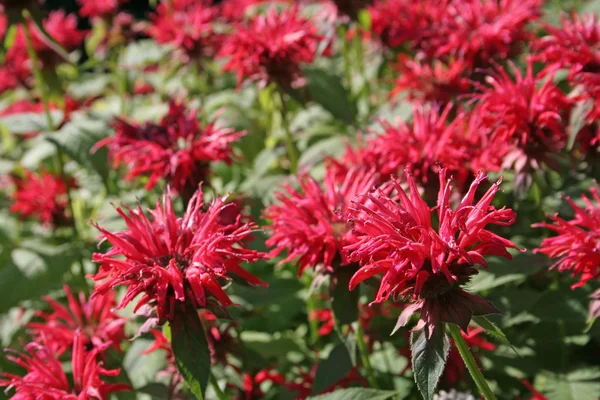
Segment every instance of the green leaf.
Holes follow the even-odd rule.
[[[322,360],[318,365],[315,376],[312,392],[313,396],[330,388],[346,376],[350,371],[353,368],[351,358],[347,348],[344,344],[338,344],[330,353],[327,359]]]
[[[165,385],[161,383],[153,382],[135,390],[138,392],[143,393],[149,395],[153,399],[159,400],[168,398],[169,394],[169,388]]]
[[[180,316],[171,327],[172,337],[172,347],[178,369],[191,391],[199,400],[203,399],[207,388],[210,374],[211,364],[210,353],[205,333],[200,320],[196,312],[190,312]]]
[[[517,351],[512,345],[502,330],[492,322],[488,318],[484,316],[477,316],[473,317],[473,321],[479,325],[482,328],[489,334],[500,341],[502,343],[510,346],[513,351],[518,355]]]
[[[95,120],[89,120],[83,120],[73,121],[67,124],[61,129],[54,134],[48,136],[47,139],[57,147],[70,158],[88,170],[93,171],[100,175],[104,181],[108,178],[109,166],[107,151],[105,147],[91,153],[92,148],[102,139],[108,136],[110,131],[103,121]]]
[[[0,299],[0,313],[4,313],[21,302],[32,299],[37,300],[51,290],[59,287],[64,280],[64,276],[77,258],[78,250],[69,244],[57,247],[36,251],[32,249],[19,248],[12,251],[11,259],[0,271],[0,291],[2,295]]]
[[[585,117],[592,108],[594,102],[590,99],[585,99],[587,100],[580,101],[576,104],[571,113],[568,127],[569,137],[567,145],[567,150],[570,151],[573,147],[577,135],[581,129],[586,123]]]
[[[13,114],[0,118],[0,123],[6,127],[10,133],[17,135],[50,130],[44,113],[39,113],[27,112],[25,113]],[[50,113],[53,121],[55,125],[59,125],[63,118],[63,112],[59,110],[52,110]]]
[[[348,139],[342,136],[336,135],[317,142],[312,145],[302,153],[299,159],[299,166],[302,168],[311,166],[323,160],[325,156],[340,156],[345,150]]]
[[[312,67],[306,67],[304,71],[307,81],[307,88],[311,99],[319,104],[328,111],[336,118],[349,124],[353,124],[356,121],[357,111],[356,105],[350,101],[350,97],[348,92],[343,86],[339,77],[325,70]]]
[[[371,27],[371,17],[369,11],[365,9],[358,11],[358,21],[361,27],[368,31],[370,31]]]
[[[536,386],[542,388],[542,392],[547,396],[548,400],[597,400],[600,392],[600,370],[596,369],[580,369],[567,374],[558,374],[547,372],[542,374],[541,378],[544,380],[543,385],[539,385],[536,378]]]
[[[342,268],[344,267],[338,269],[337,278],[337,283],[332,293],[332,309],[336,319],[339,324],[344,325],[350,324],[358,319],[358,305],[359,291],[357,290],[349,291],[349,283],[354,271],[350,268]]]
[[[363,388],[349,388],[347,389],[342,389],[329,393],[317,396],[310,397],[306,400],[385,400],[390,399],[397,394],[397,392]]]
[[[432,399],[438,382],[444,370],[446,361],[450,346],[450,343],[443,329],[439,328],[434,331],[431,338],[428,339],[424,329],[418,331],[412,332],[411,337],[412,361],[414,377],[418,388],[425,400]]]

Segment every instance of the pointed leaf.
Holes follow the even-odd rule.
[[[516,349],[511,344],[502,330],[492,322],[484,316],[476,316],[478,317],[473,317],[473,321],[479,325],[482,328],[489,334],[500,341],[502,343],[507,345],[511,347],[511,348],[516,354],[520,356]]]
[[[346,389],[342,389],[329,393],[317,396],[311,396],[306,400],[387,400],[398,394],[397,392],[362,388],[350,388]]]
[[[315,376],[313,387],[312,394],[315,395],[326,390],[344,378],[349,373],[353,366],[350,355],[347,348],[344,344],[338,344],[331,352],[328,358],[319,363]]]
[[[359,291],[357,290],[349,291],[349,283],[353,273],[352,269],[348,268],[339,268],[337,275],[337,282],[332,294],[332,308],[335,318],[340,325],[346,325],[352,323],[358,319],[358,303]]]
[[[412,333],[411,338],[412,360],[413,372],[418,388],[425,400],[431,400],[440,377],[443,373],[447,357],[449,351],[450,343],[443,329],[437,328],[429,340],[424,329]]]
[[[183,315],[179,315],[171,328],[172,336],[172,347],[178,369],[192,393],[200,400],[204,399],[204,394],[208,385],[211,365],[210,353],[205,333],[200,320],[196,312],[190,312]]]
[[[349,94],[342,84],[339,77],[325,70],[316,68],[305,68],[304,72],[307,80],[307,88],[311,99],[320,105],[328,111],[336,118],[348,124],[354,124],[357,114],[357,109],[355,104],[350,101]]]

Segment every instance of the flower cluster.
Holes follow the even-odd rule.
[[[178,193],[189,199],[200,183],[207,179],[209,168],[209,163],[215,161],[231,163],[233,155],[231,144],[243,136],[246,132],[237,132],[233,129],[217,127],[214,122],[202,127],[198,119],[196,110],[186,110],[186,105],[171,101],[168,112],[158,123],[147,122],[143,124],[128,122],[120,118],[114,122],[115,136],[104,139],[97,143],[95,148],[107,146],[115,167],[124,163],[129,169],[126,179],[130,180],[142,175],[149,176],[145,188],[152,189],[160,179],[164,179]]]
[[[81,7],[79,11],[79,15],[83,17],[96,18],[109,18],[113,16],[118,12],[120,5],[129,1],[130,0],[77,0]]]
[[[17,214],[22,218],[35,218],[43,225],[50,227],[57,227],[68,226],[71,222],[71,216],[68,211],[68,200],[67,191],[69,186],[71,188],[76,187],[75,179],[69,177],[68,184],[63,179],[43,170],[38,174],[29,170],[25,170],[23,177],[12,176],[13,183],[16,187],[12,196],[13,200],[10,211]]]
[[[300,191],[288,185],[284,188],[288,193],[279,192],[275,196],[279,203],[269,206],[265,212],[265,217],[272,221],[270,238],[265,243],[274,248],[270,254],[271,258],[279,255],[283,250],[287,250],[287,257],[280,262],[285,263],[297,258],[298,273],[299,277],[307,267],[316,268],[321,265],[332,273],[337,263],[342,266],[349,262],[341,250],[346,246],[354,242],[354,237],[344,215],[351,199],[358,195],[366,194],[375,184],[376,174],[372,171],[360,168],[353,168],[342,177],[337,176],[335,169],[328,168],[324,180],[324,188],[315,180],[306,174],[299,179]]]
[[[152,23],[147,29],[147,33],[159,43],[169,44],[184,52],[185,60],[199,60],[203,58],[213,56],[222,43],[222,36],[215,31],[215,23],[218,13],[218,9],[211,5],[211,1],[201,0],[170,0],[157,5],[156,13],[151,16]]]
[[[0,386],[5,386],[16,391],[12,399],[19,400],[37,399],[58,400],[105,399],[111,393],[131,390],[130,386],[123,384],[110,384],[103,381],[101,376],[114,377],[119,374],[120,370],[109,370],[102,368],[102,363],[97,361],[97,355],[101,350],[97,347],[86,353],[84,346],[84,340],[81,333],[76,333],[73,341],[71,365],[73,377],[72,385],[66,376],[61,363],[54,355],[51,349],[42,341],[42,343],[32,342],[25,346],[26,353],[6,356],[10,360],[26,370],[25,376],[4,373],[0,382]]]
[[[446,176],[446,169],[439,171],[440,188],[436,207],[438,222],[437,230],[432,224],[431,209],[421,197],[413,177],[407,171],[406,176],[410,189],[410,198],[396,179],[392,181],[398,200],[394,200],[381,190],[365,195],[369,202],[356,201],[347,214],[354,223],[354,233],[357,237],[356,242],[344,248],[349,252],[350,261],[360,262],[361,267],[350,280],[350,289],[354,289],[358,283],[378,274],[384,274],[374,303],[386,301],[389,297],[410,299],[412,304],[405,309],[398,321],[397,328],[406,324],[409,316],[418,310],[422,311],[418,329],[425,328],[429,335],[444,322],[454,322],[466,331],[471,317],[497,312],[496,308],[488,301],[480,297],[466,292],[462,288],[477,271],[476,265],[487,266],[485,256],[493,255],[510,259],[511,255],[506,249],[517,247],[511,242],[486,229],[487,225],[507,226],[514,223],[516,215],[511,209],[496,209],[490,204],[499,189],[499,182],[493,184],[479,201],[475,202],[475,195],[478,187],[486,179],[482,173],[478,174],[458,206],[454,210],[449,203],[452,186]]]
[[[233,222],[224,224],[219,218],[219,214],[229,206],[226,202],[226,197],[215,199],[212,204],[205,206],[202,199],[203,193],[199,189],[191,199],[182,218],[175,216],[170,195],[166,194],[148,217],[140,205],[135,210],[125,206],[126,212],[117,206],[117,211],[127,224],[129,230],[113,233],[96,225],[103,238],[114,246],[108,252],[93,254],[93,261],[101,263],[100,269],[93,279],[102,282],[95,289],[93,297],[103,295],[117,285],[127,286],[127,292],[118,307],[123,307],[142,294],[136,305],[135,311],[146,305],[157,309],[157,323],[174,320],[177,313],[191,309],[229,306],[234,304],[219,283],[219,279],[230,279],[233,274],[254,285],[267,285],[240,266],[244,261],[253,262],[265,257],[265,254],[247,248],[244,243],[255,227],[252,223],[243,223],[240,216]]]
[[[259,15],[250,20],[246,25],[239,24],[236,28],[236,32],[227,37],[219,53],[220,57],[230,57],[224,67],[224,71],[230,71],[236,73],[238,86],[246,79],[265,85],[270,82],[274,82],[284,87],[295,87],[303,85],[304,81],[299,65],[312,63],[325,39],[317,30],[310,20],[302,17],[299,12],[298,8],[292,8],[279,12],[274,8],[270,8],[265,15]]]

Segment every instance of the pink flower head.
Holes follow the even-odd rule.
[[[279,192],[275,196],[279,203],[271,205],[265,212],[265,217],[272,221],[270,238],[266,242],[267,246],[274,247],[269,256],[275,257],[286,249],[287,257],[280,263],[285,263],[298,257],[298,276],[308,267],[316,268],[322,264],[328,271],[333,272],[336,261],[345,266],[349,261],[341,251],[345,245],[353,243],[354,239],[343,213],[350,204],[350,200],[358,195],[365,194],[374,186],[376,176],[373,171],[357,168],[349,170],[343,179],[338,179],[333,169],[328,168],[324,180],[324,189],[310,176],[304,175],[299,178],[300,191],[288,185],[284,186],[287,193]]]
[[[368,7],[371,20],[372,31],[382,42],[386,47],[393,48],[404,46],[415,49],[421,48],[423,43],[434,33],[433,27],[439,23],[449,0],[376,0],[373,5]]]
[[[210,162],[217,161],[232,162],[232,151],[231,144],[246,133],[227,128],[220,128],[211,123],[203,127],[198,120],[196,110],[187,111],[185,105],[171,101],[167,115],[157,123],[147,122],[143,124],[117,119],[114,124],[116,132],[114,137],[104,139],[96,144],[95,148],[107,146],[115,167],[123,163],[130,169],[125,179],[130,180],[142,175],[149,177],[145,189],[152,189],[160,179],[164,179],[180,194],[187,198],[196,190],[197,186],[207,178]]]
[[[367,142],[363,156],[369,164],[375,165],[382,176],[387,177],[394,175],[405,168],[412,170],[422,184],[426,185],[431,181],[435,182],[438,172],[441,167],[447,168],[462,187],[470,172],[469,167],[469,161],[472,156],[467,139],[458,128],[463,117],[460,111],[454,122],[448,123],[452,103],[441,108],[418,104],[413,107],[413,118],[410,124],[400,121],[396,124],[392,124],[384,120],[380,122],[385,132]]]
[[[245,78],[252,81],[258,81],[261,85],[265,85],[269,82],[275,82],[285,87],[292,86],[300,86],[304,83],[300,65],[312,63],[317,55],[318,48],[325,39],[317,30],[310,20],[300,16],[298,8],[294,7],[279,12],[273,7],[268,10],[266,14],[259,15],[248,21],[247,26],[237,25],[237,31],[227,38],[219,54],[223,57],[230,57],[224,67],[224,71],[231,71],[237,73],[238,87]]]
[[[575,212],[575,217],[571,220],[564,220],[556,214],[550,216],[552,223],[546,222],[534,224],[533,227],[547,228],[557,233],[557,235],[543,240],[539,248],[533,252],[542,253],[557,261],[551,267],[557,267],[560,272],[570,271],[573,276],[579,276],[580,281],[572,286],[574,288],[581,287],[591,280],[596,279],[600,276],[600,199],[598,187],[591,187],[590,192],[590,198],[584,195],[581,197],[586,207],[583,208],[574,203],[568,196],[566,200]]]
[[[12,196],[13,200],[10,211],[17,214],[22,218],[36,218],[42,225],[55,227],[66,226],[70,225],[71,217],[67,211],[68,202],[67,191],[67,186],[63,179],[45,171],[42,171],[38,174],[29,170],[25,170],[23,178],[12,176],[13,181],[16,186],[16,189]],[[76,186],[74,179],[72,178],[68,180],[70,188]]]
[[[521,45],[534,37],[526,29],[528,24],[538,19],[541,14],[542,0],[501,0],[497,1],[475,0],[463,0],[459,1],[449,1],[433,39],[428,42],[430,48],[425,50],[433,57],[451,58],[461,58],[473,67],[489,65],[492,60],[504,60],[517,52]]]
[[[234,304],[221,286],[219,279],[231,280],[231,273],[251,284],[268,286],[240,265],[245,261],[254,262],[267,256],[263,253],[245,247],[245,241],[256,226],[251,223],[243,223],[240,215],[233,223],[223,224],[219,218],[220,213],[229,206],[225,201],[227,196],[214,200],[212,204],[206,206],[202,200],[202,191],[198,190],[191,199],[183,217],[179,218],[174,214],[170,194],[165,194],[154,210],[150,210],[150,216],[146,215],[139,204],[137,209],[125,208],[126,212],[117,206],[117,211],[127,224],[128,230],[112,233],[96,225],[103,238],[113,246],[107,253],[94,253],[92,260],[101,264],[100,269],[93,279],[105,281],[96,287],[93,296],[103,295],[113,287],[119,285],[127,286],[127,292],[118,308],[124,307],[140,294],[144,295],[137,303],[134,312],[146,305],[156,308],[159,323],[174,319],[176,312],[200,308],[229,306]]]
[[[83,17],[96,18],[108,18],[114,16],[118,12],[120,4],[126,3],[129,0],[77,0],[81,7],[79,11],[79,15]]]
[[[53,311],[49,313],[39,311],[36,315],[45,321],[28,323],[27,327],[33,330],[35,337],[44,337],[55,352],[61,354],[72,347],[75,337],[79,335],[86,348],[97,348],[103,350],[109,345],[119,350],[121,342],[125,339],[124,327],[126,320],[115,314],[112,310],[116,305],[114,290],[109,290],[106,294],[87,299],[82,291],[76,299],[68,286],[64,285],[64,291],[67,297],[68,307],[66,307],[50,297],[44,298]]]
[[[395,87],[389,95],[394,96],[399,93],[407,91],[410,99],[435,102],[440,103],[447,103],[457,96],[469,93],[471,88],[471,84],[469,78],[470,72],[470,67],[463,61],[459,59],[446,64],[439,60],[435,60],[429,63],[418,60],[412,60],[405,55],[401,54],[398,58],[397,70],[399,75],[395,82]]]
[[[541,162],[556,169],[556,162],[551,158],[562,150],[568,138],[568,125],[571,102],[560,89],[555,86],[551,77],[544,82],[540,76],[534,76],[532,63],[530,61],[524,75],[513,65],[514,80],[502,67],[497,67],[496,72],[486,78],[488,86],[478,85],[482,93],[478,95],[481,116],[483,123],[491,129],[492,140],[511,144],[513,148],[505,157],[504,166],[514,168],[519,176],[522,172],[539,169]]]
[[[406,177],[410,190],[410,198],[395,178],[390,183],[397,192],[397,202],[381,190],[366,195],[367,202],[355,201],[354,206],[349,208],[348,216],[354,224],[355,243],[346,246],[351,261],[360,262],[361,267],[350,280],[350,290],[354,289],[359,283],[375,275],[384,274],[374,303],[386,301],[391,295],[395,301],[399,297],[411,299],[413,303],[406,308],[398,320],[397,328],[406,324],[409,316],[417,310],[421,310],[421,320],[417,328],[426,328],[429,335],[443,322],[453,322],[460,326],[465,332],[472,316],[497,312],[496,308],[488,301],[478,296],[467,293],[462,288],[477,271],[476,265],[487,266],[485,256],[498,256],[511,259],[508,248],[516,248],[512,242],[486,229],[487,225],[509,226],[515,222],[516,214],[510,209],[497,209],[490,205],[499,188],[500,181],[492,185],[479,201],[475,202],[475,195],[479,185],[487,178],[480,172],[458,206],[453,209],[450,204],[451,187],[450,180],[446,180],[446,169],[441,169],[439,173],[440,188],[436,207],[430,208],[421,197],[411,174],[406,170]],[[434,229],[431,216],[433,210],[437,210],[438,227]]]
[[[551,70],[562,69],[569,69],[572,77],[579,72],[600,72],[600,23],[594,13],[580,17],[576,14],[572,14],[569,18],[562,18],[560,27],[548,24],[544,26],[548,34],[533,43],[533,49],[537,54],[535,59],[546,63]]]
[[[0,386],[6,386],[8,391],[14,389],[15,393],[11,398],[15,400],[29,400],[33,399],[56,400],[86,400],[97,399],[104,400],[109,398],[109,394],[120,391],[128,391],[132,389],[127,385],[121,384],[108,384],[102,381],[101,376],[114,377],[119,374],[120,370],[107,370],[102,367],[102,363],[97,362],[97,356],[101,349],[96,348],[86,353],[84,347],[83,334],[76,334],[73,343],[71,364],[73,377],[73,385],[69,382],[60,362],[49,348],[43,343],[32,342],[25,346],[25,353],[8,355],[8,359],[26,370],[25,376],[21,376],[5,373],[1,375]]]
[[[218,11],[216,7],[212,6],[210,1],[204,0],[170,0],[161,3],[157,6],[156,13],[151,16],[152,24],[148,27],[147,32],[151,37],[159,43],[170,44],[183,51],[187,59],[196,60],[206,57],[212,57],[221,44],[221,36],[214,29]]]

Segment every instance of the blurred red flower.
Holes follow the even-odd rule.
[[[15,191],[12,195],[13,203],[10,208],[10,212],[18,214],[22,218],[33,218],[38,220],[42,224],[46,226],[56,227],[67,226],[71,223],[71,215],[67,212],[68,205],[67,186],[64,180],[48,172],[41,170],[39,174],[29,170],[25,170],[23,178],[15,176],[11,177],[16,187]],[[76,186],[75,178],[70,178],[68,183],[71,188]]]
[[[223,37],[215,31],[215,22],[218,12],[218,8],[214,6],[207,0],[169,0],[160,3],[156,9],[156,13],[151,15],[151,24],[147,29],[148,34],[159,43],[169,44],[184,52],[185,60],[197,60],[207,57],[212,57],[221,45]]]
[[[199,189],[192,198],[183,217],[178,219],[173,210],[170,194],[165,194],[154,210],[150,210],[151,217],[147,216],[139,204],[137,209],[125,208],[127,213],[117,206],[117,211],[127,224],[128,230],[112,233],[96,225],[103,239],[111,243],[113,247],[104,254],[95,252],[92,260],[102,264],[94,280],[105,280],[95,288],[93,296],[103,295],[117,285],[127,286],[127,292],[118,308],[123,307],[140,294],[144,295],[137,303],[134,312],[146,305],[156,309],[158,316],[157,323],[172,321],[179,312],[189,312],[193,309],[228,306],[234,304],[221,286],[219,279],[231,279],[230,275],[234,274],[251,284],[268,286],[240,266],[245,261],[254,262],[267,256],[263,253],[245,247],[245,240],[256,226],[251,223],[243,223],[240,215],[233,223],[224,225],[220,222],[219,215],[229,205],[225,203],[226,197],[216,199],[209,206],[202,203],[203,192]]]
[[[93,149],[107,146],[115,167],[123,163],[130,169],[125,179],[130,180],[143,175],[150,175],[145,187],[149,190],[154,187],[159,179],[165,179],[169,185],[187,200],[191,197],[200,183],[207,179],[210,161],[232,162],[233,154],[231,144],[243,136],[246,132],[236,132],[232,129],[216,127],[214,122],[203,127],[198,120],[196,110],[187,111],[185,105],[170,101],[168,113],[157,123],[147,122],[143,124],[118,119],[114,122],[115,136],[104,139],[97,143]]]
[[[84,340],[81,334],[76,334],[73,343],[71,364],[73,377],[73,384],[71,385],[62,367],[61,363],[44,343],[32,342],[25,346],[25,353],[7,356],[8,359],[26,370],[25,376],[21,376],[5,373],[1,374],[0,386],[7,386],[11,389],[15,389],[16,393],[10,398],[17,400],[43,399],[48,400],[66,400],[109,399],[108,395],[115,392],[132,390],[129,386],[124,384],[108,384],[102,381],[102,376],[114,377],[119,374],[120,370],[107,370],[102,367],[102,363],[97,362],[97,355],[101,350],[97,347],[86,353],[84,347]]]
[[[255,374],[243,373],[242,378],[242,387],[237,387],[234,385],[228,385],[238,390],[240,392],[232,398],[236,400],[259,400],[264,398],[266,394],[261,388],[261,385],[265,382],[269,382],[274,385],[279,386],[286,386],[285,377],[271,369],[263,369]]]
[[[118,11],[120,5],[129,1],[130,0],[77,0],[78,4],[82,7],[79,10],[79,15],[83,17],[96,18],[108,18],[114,16]]]
[[[274,258],[286,249],[287,257],[280,262],[285,263],[298,257],[298,277],[308,267],[315,268],[321,264],[328,272],[333,272],[335,263],[339,262],[342,267],[349,262],[342,252],[343,247],[355,241],[350,226],[342,214],[350,204],[350,200],[358,195],[365,194],[374,186],[376,177],[374,171],[358,168],[350,169],[343,178],[338,177],[334,169],[328,168],[324,180],[324,188],[309,175],[302,175],[299,179],[300,190],[296,190],[289,185],[284,186],[287,193],[280,192],[275,194],[275,198],[280,203],[269,206],[265,211],[265,218],[272,221],[270,226],[271,236],[266,242],[267,246],[275,248],[269,254]]]
[[[300,68],[300,64],[311,64],[317,55],[320,45],[324,45],[325,37],[319,34],[316,28],[310,20],[301,16],[297,7],[289,8],[279,12],[273,7],[264,14],[259,15],[248,21],[247,25],[238,24],[236,32],[227,37],[219,53],[220,57],[230,57],[224,67],[224,71],[231,71],[237,74],[238,87],[246,79],[259,82],[263,86],[270,82],[275,82],[284,87],[295,87],[304,85],[304,80]],[[324,53],[329,54],[326,47]]]
[[[471,89],[471,83],[469,79],[470,72],[470,67],[463,61],[459,59],[450,62],[446,64],[439,60],[435,60],[430,63],[421,60],[411,59],[407,56],[403,54],[398,56],[396,68],[399,76],[396,80],[394,89],[391,91],[390,96],[394,96],[407,90],[409,99],[441,103],[447,103],[454,99],[456,96],[469,93]]]
[[[318,336],[326,336],[330,334],[334,330],[335,326],[335,322],[333,313],[331,309],[325,308],[313,310],[309,316],[309,319],[318,321],[320,324],[318,331]]]
[[[507,249],[517,247],[509,240],[501,237],[486,229],[487,225],[509,226],[515,222],[516,214],[510,209],[497,209],[490,205],[501,183],[494,183],[478,202],[474,202],[477,189],[486,178],[483,173],[479,173],[460,203],[454,210],[449,203],[451,192],[450,180],[446,180],[446,168],[439,171],[440,188],[436,207],[430,208],[421,197],[411,174],[407,170],[406,177],[410,190],[410,199],[397,180],[393,179],[390,184],[396,191],[397,202],[381,190],[376,191],[365,196],[368,202],[358,199],[346,214],[354,224],[353,234],[357,237],[356,242],[345,247],[351,261],[360,262],[361,267],[351,279],[350,286],[351,291],[361,282],[375,275],[384,274],[374,303],[386,301],[391,295],[395,301],[399,297],[410,299],[412,303],[402,312],[395,329],[406,324],[411,314],[419,310],[422,317],[416,329],[424,328],[429,336],[443,322],[457,323],[465,332],[472,316],[498,312],[492,303],[480,297],[466,292],[462,288],[477,271],[476,265],[487,266],[485,256],[499,256],[509,259],[513,258]],[[431,214],[433,209],[437,210],[438,228],[433,228]]]
[[[36,315],[44,320],[43,322],[31,322],[26,326],[33,331],[34,338],[45,338],[48,345],[54,352],[61,354],[72,347],[75,337],[79,335],[86,349],[97,348],[101,351],[111,346],[120,351],[121,342],[125,340],[124,325],[127,321],[115,314],[112,310],[116,305],[114,290],[109,290],[106,294],[87,299],[82,291],[76,299],[68,286],[64,284],[63,288],[67,297],[68,308],[49,296],[44,298],[53,311],[47,313],[39,310]]]
[[[589,198],[582,194],[582,200],[586,207],[580,207],[567,196],[566,200],[576,214],[572,220],[564,220],[556,214],[550,216],[551,222],[534,223],[534,227],[551,229],[558,235],[543,239],[540,245],[534,252],[544,254],[557,261],[551,267],[557,267],[560,272],[570,271],[573,276],[579,276],[580,281],[572,286],[574,288],[581,287],[591,280],[600,277],[600,199],[598,187],[591,187]]]
[[[491,129],[491,140],[503,143],[510,143],[512,147],[504,159],[504,167],[513,168],[519,176],[540,168],[542,163],[554,169],[558,169],[557,163],[552,157],[559,153],[564,147],[568,138],[568,123],[572,103],[561,90],[555,86],[551,77],[545,80],[539,75],[534,75],[532,62],[529,62],[524,76],[513,64],[514,80],[503,68],[498,66],[495,72],[486,78],[487,85],[477,85],[482,92],[475,96],[479,99],[478,111],[484,124]]]

